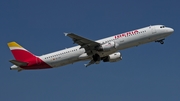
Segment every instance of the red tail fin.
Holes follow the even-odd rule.
[[[8,45],[11,51],[14,56],[15,59],[19,61],[25,61],[30,59],[31,58],[37,57],[36,56],[27,50],[25,49],[21,46],[15,42],[9,42]]]

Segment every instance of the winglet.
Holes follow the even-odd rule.
[[[92,59],[88,64],[84,64],[85,66],[86,67],[87,67],[95,63],[94,59],[93,61]]]
[[[85,67],[89,66],[87,65],[89,64],[84,64]]]
[[[69,33],[64,32],[64,33],[66,37]]]

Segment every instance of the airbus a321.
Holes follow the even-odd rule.
[[[33,54],[29,51],[24,48],[17,43],[15,42],[9,42],[8,45],[15,59],[9,61],[14,65],[10,67],[11,70],[15,70],[19,71],[24,70],[29,70],[46,69],[51,68],[58,67],[74,63],[80,61],[89,60],[89,63],[85,64],[86,67],[93,64],[98,64],[101,62],[99,61],[108,62],[116,62],[120,60],[122,60],[122,54],[118,51],[143,44],[151,42],[158,42],[162,44],[164,44],[164,40],[167,36],[171,35],[174,31],[172,28],[164,26],[165,25],[152,25],[154,26],[149,26],[142,28],[123,33],[119,34],[109,37],[95,41],[91,40],[75,34],[73,33],[65,33],[65,37],[66,36],[70,37],[73,41],[75,43],[79,45],[77,46],[76,46],[47,54],[39,56]]]

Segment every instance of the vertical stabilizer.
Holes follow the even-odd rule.
[[[32,58],[36,57],[36,56],[21,46],[15,42],[10,42],[9,41],[8,46],[10,49],[15,59],[19,61],[24,61],[29,59]]]

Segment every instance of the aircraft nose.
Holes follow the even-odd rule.
[[[166,30],[170,33],[173,33],[174,31],[174,29],[173,28],[169,28]]]

